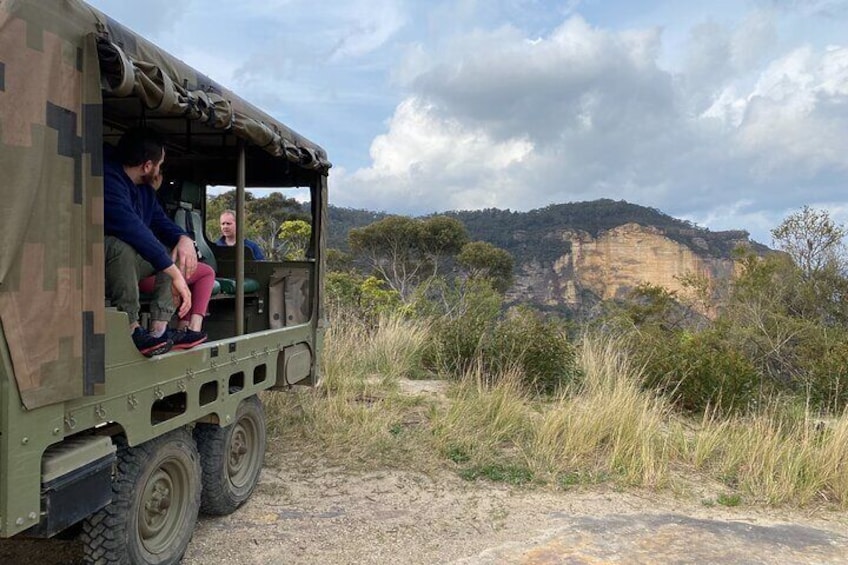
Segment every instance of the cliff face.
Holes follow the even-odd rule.
[[[566,242],[571,250],[549,264],[534,259],[517,265],[515,283],[509,298],[530,301],[551,306],[587,306],[586,301],[624,297],[635,286],[646,282],[679,292],[684,289],[677,277],[691,273],[715,280],[732,277],[735,263],[730,259],[695,253],[690,247],[670,239],[658,228],[628,223],[600,233],[595,238],[586,232],[573,230],[556,230],[546,235],[538,245]],[[516,234],[516,239],[521,239],[523,234]]]

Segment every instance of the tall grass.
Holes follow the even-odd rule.
[[[398,317],[384,316],[372,327],[349,312],[339,312],[326,336],[322,359],[323,381],[319,389],[298,391],[292,394],[269,394],[264,397],[268,410],[272,440],[282,444],[296,442],[303,449],[320,448],[324,454],[349,463],[365,463],[408,456],[417,446],[409,441],[409,436],[418,431],[409,425],[425,418],[417,413],[427,412],[420,399],[403,396],[397,390],[398,378],[416,375],[427,332],[423,324]]]
[[[342,463],[369,466],[398,466],[427,470],[444,465],[470,476],[502,477],[504,473],[477,473],[481,469],[513,469],[541,484],[562,485],[603,480],[655,489],[691,481],[693,475],[699,484],[720,483],[749,502],[768,504],[807,504],[822,500],[848,509],[848,412],[828,422],[816,420],[809,409],[775,401],[754,414],[729,416],[717,410],[707,411],[701,420],[678,414],[666,398],[644,387],[641,370],[632,364],[622,343],[605,335],[586,335],[579,345],[577,361],[580,377],[553,398],[529,389],[521,366],[507,366],[497,374],[488,373],[486,360],[481,358],[452,383],[445,398],[435,399],[401,394],[398,380],[418,374],[421,355],[430,338],[429,328],[416,321],[390,316],[371,327],[352,317],[336,317],[323,351],[324,386],[295,394],[266,396],[273,439],[283,445],[295,442]]]
[[[451,401],[447,406],[433,412],[431,416],[435,445],[438,451],[458,462],[469,461],[474,464],[485,465],[507,460],[513,464],[516,452],[525,444],[532,429],[532,414],[524,388],[522,376],[516,367],[504,371],[494,379],[483,371],[479,363],[465,372],[451,391]]]
[[[707,417],[687,446],[687,459],[699,470],[716,477],[759,501],[770,504],[792,503],[806,504],[815,500],[837,502],[843,507],[848,506],[848,464],[845,459],[848,448],[848,414],[828,423],[818,420],[806,409],[798,418],[783,404],[773,403],[762,412],[749,416],[723,420]]]
[[[361,392],[376,381],[390,386],[402,377],[411,377],[419,374],[422,354],[429,333],[424,322],[406,319],[397,315],[381,315],[373,325],[357,316],[355,312],[347,310],[339,310],[326,335],[322,361],[324,385],[328,390],[336,390],[343,394],[352,388]]]
[[[568,388],[557,400],[545,409],[528,446],[528,457],[535,472],[550,477],[570,476],[576,474],[600,476],[617,475],[628,483],[649,486],[660,485],[667,481],[669,442],[666,427],[670,412],[669,404],[639,388],[639,372],[632,367],[615,340],[599,336],[584,338],[578,359],[584,376],[583,381]]]

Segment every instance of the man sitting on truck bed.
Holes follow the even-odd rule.
[[[168,331],[168,323],[176,309],[175,301],[180,301],[179,314],[181,319],[198,316],[201,323],[203,312],[192,312],[192,295],[188,284],[209,285],[208,289],[195,287],[204,311],[214,282],[214,272],[206,265],[198,264],[193,240],[165,214],[157,200],[154,187],[161,183],[161,167],[165,157],[164,141],[155,131],[143,127],[127,130],[120,140],[113,160],[107,153],[104,163],[104,200],[106,293],[111,302],[120,310],[128,314],[133,342],[142,354],[150,356],[166,352],[173,346],[190,347],[205,340],[205,334],[187,329],[181,332]],[[151,306],[151,331],[139,325],[139,280],[156,273]]]
[[[222,236],[215,242],[217,246],[234,246],[236,241],[236,211],[228,209],[222,212],[219,219]],[[266,259],[259,245],[253,241],[245,238],[244,241],[244,246],[252,251],[253,259],[260,261],[264,261]]]

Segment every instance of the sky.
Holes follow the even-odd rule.
[[[649,206],[712,230],[745,229],[759,242],[771,244],[770,230],[804,205],[827,210],[837,222],[848,224],[848,0],[560,0],[322,0],[245,0],[213,3],[197,0],[90,0],[94,6],[242,96],[325,149],[334,165],[330,175],[331,205],[416,215],[442,211],[494,208],[524,211],[553,204],[608,198]]]

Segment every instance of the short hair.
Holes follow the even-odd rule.
[[[229,214],[233,216],[234,222],[236,218],[236,214],[235,210],[227,209],[223,211],[220,213],[219,218],[226,214]]]
[[[144,127],[136,127],[126,131],[121,138],[117,147],[117,155],[122,165],[132,167],[141,165],[148,161],[156,163],[162,158],[164,150],[164,137],[154,130]]]

